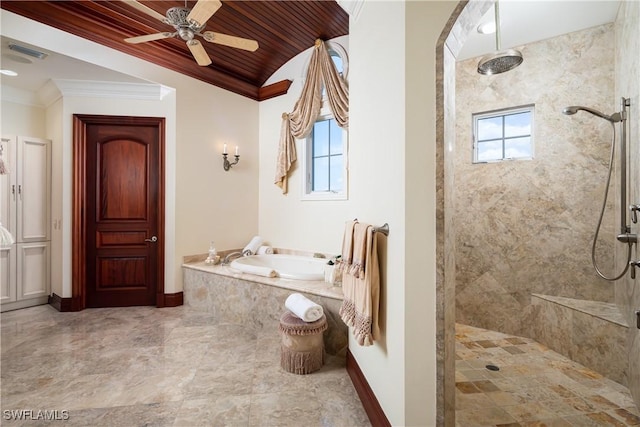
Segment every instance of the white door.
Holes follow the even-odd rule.
[[[17,297],[16,278],[16,244],[6,247],[0,247],[0,303],[15,302]]]
[[[42,297],[49,295],[49,282],[50,278],[49,267],[49,242],[31,242],[17,244],[18,256],[17,289],[18,299],[26,299]]]
[[[18,242],[25,242],[46,241],[50,239],[50,197],[51,193],[50,182],[50,163],[51,150],[50,141],[38,138],[18,137],[18,153],[17,200]]]

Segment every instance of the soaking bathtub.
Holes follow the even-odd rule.
[[[324,270],[328,260],[321,258],[316,258],[296,255],[276,254],[269,254],[267,255],[257,255],[238,258],[231,263],[230,267],[241,272],[251,274],[268,277],[277,277],[287,279],[315,281],[319,281],[324,280]]]

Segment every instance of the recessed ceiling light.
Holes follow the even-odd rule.
[[[496,26],[495,21],[491,21],[479,25],[477,28],[478,33],[483,34],[491,34],[495,33],[496,29]]]
[[[6,69],[1,69],[0,72],[0,74],[10,76],[18,76],[18,73],[14,71]]]

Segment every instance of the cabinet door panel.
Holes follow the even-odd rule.
[[[25,242],[49,240],[50,220],[50,196],[51,192],[50,185],[50,141],[36,138],[18,137],[18,146],[19,172],[17,185],[18,199],[18,212],[17,210],[19,236],[18,241]]]
[[[16,289],[16,268],[15,270],[16,261],[15,257],[16,253],[16,245],[12,245],[7,247],[0,247],[0,303],[6,303],[16,301],[17,294]]]
[[[49,270],[49,242],[35,242],[31,243],[18,244],[18,275],[17,279],[18,285],[18,298],[21,299],[39,297],[48,295],[50,277]]]

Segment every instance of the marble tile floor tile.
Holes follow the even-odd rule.
[[[60,313],[46,305],[0,314],[1,381],[0,424],[4,426],[24,425],[71,426],[177,426],[371,426],[346,370],[344,358],[328,356],[322,370],[309,375],[297,375],[284,372],[280,367],[279,335],[276,327],[257,332],[238,325],[214,323],[209,315],[185,307],[165,308],[142,307],[91,309],[76,313]],[[30,420],[10,420],[10,410],[31,410]],[[57,411],[57,420],[45,421],[43,411]]]
[[[549,349],[533,340],[469,326],[456,324],[456,425],[462,427],[487,426],[515,427],[524,426],[570,427],[611,426],[640,426],[640,413],[634,403],[627,388]],[[499,366],[499,371],[488,370],[487,365]]]

